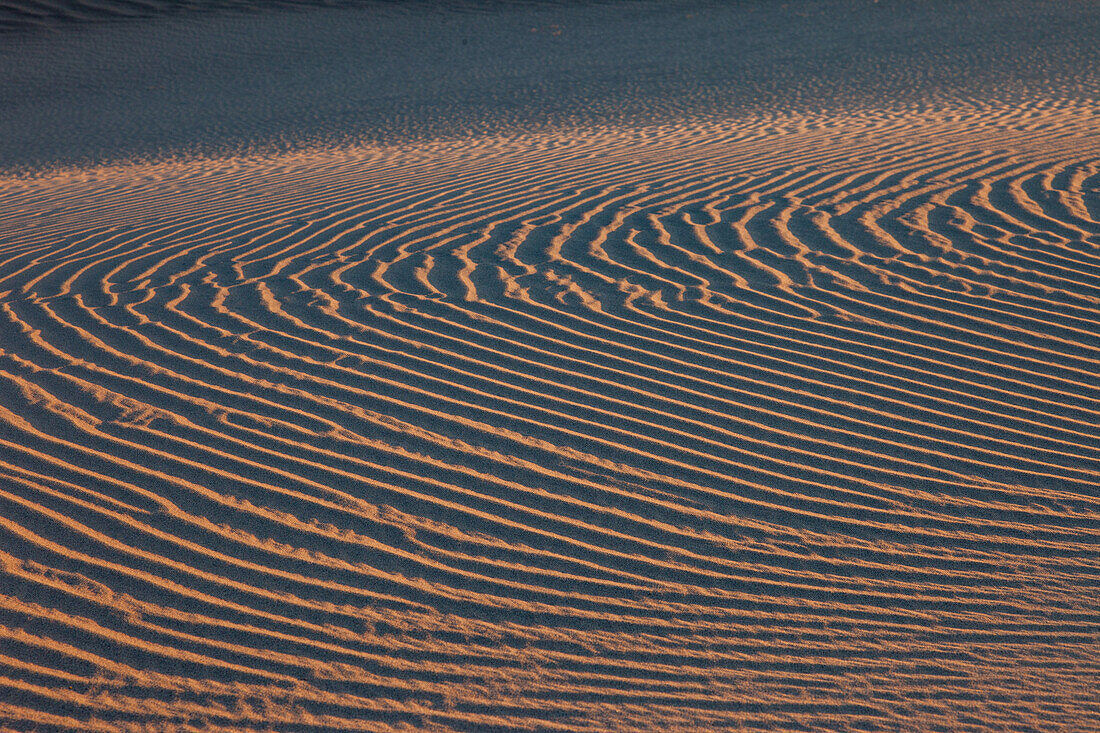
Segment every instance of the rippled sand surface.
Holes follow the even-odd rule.
[[[250,12],[144,5],[145,20],[113,20],[122,4],[38,6],[26,0],[0,37],[2,163],[0,178],[0,730],[616,730],[1094,731],[1100,728],[1100,128],[1097,113],[1095,3],[996,6],[942,2],[700,5],[359,5]],[[188,49],[229,49],[238,47],[169,74]],[[259,78],[282,78],[279,97]],[[378,31],[358,45],[353,28]]]

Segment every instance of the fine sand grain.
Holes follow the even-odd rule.
[[[0,15],[47,8],[1,36],[0,213],[0,730],[562,730],[1098,731],[1100,724],[1100,134],[1094,3],[823,2],[712,4],[351,4],[346,7],[25,3]],[[358,45],[350,28],[376,30]]]

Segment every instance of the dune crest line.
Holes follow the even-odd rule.
[[[782,730],[1097,730],[1100,722],[1100,218],[1100,130],[1093,101],[1053,99],[1029,105],[967,104],[858,110],[845,115],[779,114],[425,142],[412,147],[353,145],[238,157],[196,157],[0,175],[0,721],[14,729],[310,730],[694,730],[742,725]]]

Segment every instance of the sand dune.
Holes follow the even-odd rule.
[[[369,148],[303,151],[293,156],[126,165],[4,181],[2,404],[7,717],[70,726],[87,720],[354,728],[409,720],[458,728],[729,725],[888,727],[913,719],[924,727],[1042,729],[1049,720],[1084,731],[1096,723],[1097,432],[1097,146],[1091,109],[1050,104],[1046,109],[977,109],[935,119],[910,111],[845,119],[762,119],[731,126],[605,132],[585,139],[502,139],[408,150]]]
[[[385,144],[365,141],[26,169],[0,177],[0,729],[11,730],[703,730],[1094,730],[1100,727],[1100,438],[1100,127],[1091,98],[1072,94],[997,99],[664,117],[650,125],[585,123]]]

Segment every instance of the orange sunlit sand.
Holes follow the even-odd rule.
[[[70,69],[73,93],[141,72],[105,61],[102,77],[71,70],[47,33],[70,34],[75,54],[137,37],[278,39],[302,29],[302,57],[284,62],[315,86],[331,78],[309,34],[370,21],[392,34],[494,32],[506,53],[546,53],[545,70],[489,73],[461,94],[517,83],[533,95],[503,112],[448,107],[451,80],[394,117],[364,89],[360,115],[317,106],[318,136],[256,107],[213,131],[204,126],[230,91],[185,69],[178,84],[213,89],[171,127],[136,126],[117,140],[100,118],[58,120],[53,92],[17,94],[21,71],[0,84],[14,108],[0,190],[0,730],[847,730],[1086,731],[1100,729],[1100,130],[1090,66],[1088,3],[1020,10],[997,36],[948,3],[975,45],[935,46],[952,33],[900,3],[853,26],[851,44],[913,24],[906,94],[839,88],[774,70],[820,62],[835,72],[849,62],[814,45],[832,22],[814,13],[871,13],[872,2],[816,3],[739,5],[644,3],[614,12],[597,4],[376,4],[239,11],[201,3],[175,16],[156,4],[126,20],[121,5],[3,5],[0,41]],[[735,81],[717,75],[676,103],[638,101],[668,81],[623,39],[579,67],[566,43],[594,22],[667,26],[673,38],[757,21],[774,38],[806,32],[807,56]],[[1065,28],[1074,63],[1035,62],[1035,78],[1000,78],[986,66],[1046,26]],[[567,72],[585,89],[621,95],[622,115],[570,96],[558,112],[541,84]],[[480,35],[405,73],[430,85],[432,64],[489,64],[462,56]],[[601,71],[621,67],[638,75],[636,88]],[[672,68],[680,52],[647,38]],[[723,103],[728,88],[763,97]],[[128,107],[135,119],[168,109]]]

